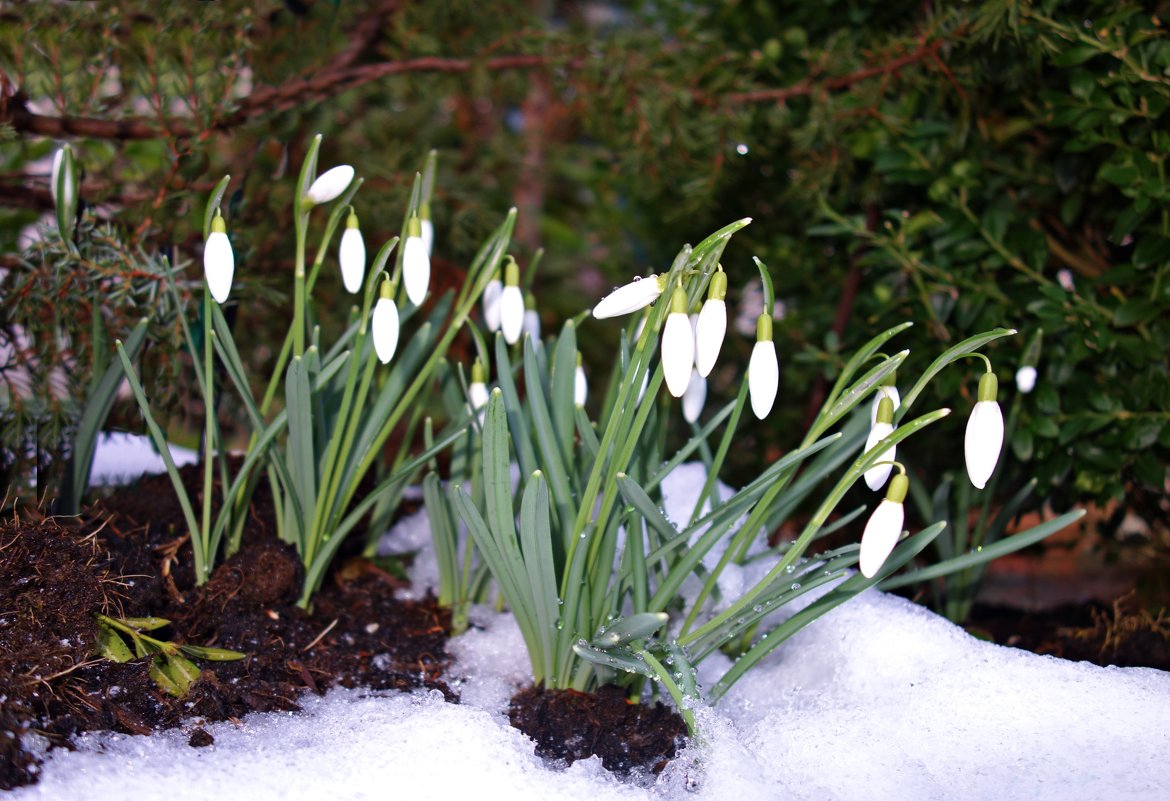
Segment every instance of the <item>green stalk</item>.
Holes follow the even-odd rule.
[[[211,304],[210,288],[204,281],[203,305],[204,329],[204,374],[205,378],[204,395],[205,417],[204,442],[204,478],[200,543],[192,543],[196,550],[204,551],[203,571],[197,575],[197,584],[201,585],[209,578],[210,564],[215,555],[206,552],[210,540],[211,498],[213,486],[213,449],[215,442],[215,412],[212,358],[213,354]]]

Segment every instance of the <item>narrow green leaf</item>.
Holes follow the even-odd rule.
[[[213,661],[235,661],[245,658],[246,654],[232,650],[219,648],[191,645],[185,644],[178,647],[186,656]]]
[[[607,650],[624,645],[630,641],[644,639],[659,631],[669,621],[669,616],[664,613],[641,613],[627,617],[619,618],[597,635],[592,642],[593,647]]]
[[[222,198],[230,182],[230,175],[225,175],[217,184],[210,195],[205,210],[203,221],[203,239],[206,241],[210,234],[211,225],[216,211],[220,206]]]
[[[119,634],[109,627],[99,623],[96,649],[99,656],[112,661],[120,663],[128,662],[134,659],[134,655]]]
[[[594,647],[582,639],[573,645],[573,652],[582,659],[605,668],[609,668],[642,675],[651,678],[657,678],[656,673],[646,663],[644,659],[628,649],[618,648],[602,650]]]
[[[545,664],[544,677],[554,676],[556,628],[560,605],[557,589],[549,515],[549,496],[547,486],[539,470],[530,477],[522,498],[520,517],[520,534],[524,565],[526,569],[539,636],[542,647],[541,656]]]

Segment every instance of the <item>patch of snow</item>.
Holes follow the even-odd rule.
[[[99,436],[90,475],[90,484],[94,486],[127,484],[145,474],[163,473],[167,470],[163,459],[154,448],[149,436],[118,432],[101,432]],[[176,445],[168,445],[175,466],[180,467],[197,463],[199,459],[199,452]]]

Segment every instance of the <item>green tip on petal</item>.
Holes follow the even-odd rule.
[[[226,233],[226,225],[224,220],[218,209],[215,217],[212,221],[211,228],[211,233]]]
[[[471,383],[479,383],[486,384],[487,378],[485,369],[481,361],[478,358],[474,363],[471,370]]]
[[[407,226],[407,237],[416,237],[421,238],[421,222],[417,216],[412,216],[409,220]]]
[[[876,416],[876,422],[880,423],[893,424],[893,419],[894,408],[892,399],[888,396],[883,396],[879,402],[878,409]]]
[[[998,380],[994,373],[989,371],[983,374],[979,383],[977,399],[980,402],[997,400],[998,386]]]
[[[905,474],[899,473],[891,478],[887,489],[886,500],[896,503],[903,503],[907,495],[909,482],[908,478]]]
[[[684,315],[688,313],[688,303],[686,293],[680,285],[675,287],[671,296],[670,313],[680,313]]]
[[[766,313],[762,313],[757,320],[756,338],[757,342],[767,342],[773,340],[773,322],[771,316]]]
[[[395,293],[396,287],[392,280],[387,279],[382,281],[380,288],[380,297],[384,299],[393,300]]]
[[[727,276],[723,271],[721,265],[719,265],[717,271],[713,274],[709,285],[708,294],[708,298],[712,300],[721,301],[725,300],[727,292]]]
[[[514,258],[509,256],[504,269],[504,282],[505,286],[519,286],[519,267]]]
[[[355,229],[359,228],[359,221],[357,215],[351,208],[348,216],[346,225],[347,229]]]

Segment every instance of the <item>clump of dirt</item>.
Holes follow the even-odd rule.
[[[660,703],[650,705],[630,702],[622,688],[607,684],[595,693],[584,693],[572,690],[548,690],[538,687],[530,687],[520,691],[511,701],[509,715],[511,724],[535,740],[537,753],[545,757],[564,761],[569,764],[595,755],[601,758],[604,766],[615,773],[626,774],[637,768],[660,772],[685,741],[686,724],[676,711]]]
[[[1144,667],[1170,670],[1170,621],[1163,612],[1155,616],[1146,610],[1135,607],[1131,593],[1108,604],[1096,601],[1085,604],[1067,604],[1050,610],[1025,612],[1015,608],[977,605],[974,609],[967,627],[975,633],[984,634],[998,643],[1076,661],[1087,661],[1101,666]]]
[[[81,537],[70,521],[13,518],[0,523],[0,700],[0,788],[6,789],[35,780],[37,761],[29,749],[31,738],[66,734],[71,728],[68,699],[61,695],[62,680],[90,659],[95,637],[94,613],[110,609],[112,591],[118,589],[107,571],[98,565],[99,548],[95,536]],[[38,711],[48,709],[63,711],[48,727],[38,720]]]
[[[6,521],[0,527],[0,697],[0,789],[34,782],[43,745],[66,745],[71,734],[100,728],[144,735],[165,727],[191,725],[190,744],[197,748],[211,743],[201,722],[237,719],[252,711],[294,711],[304,690],[320,693],[335,685],[392,689],[434,688],[455,699],[443,680],[449,615],[430,599],[410,603],[394,599],[400,580],[362,560],[350,560],[330,573],[308,612],[297,606],[304,570],[294,549],[276,538],[270,501],[258,492],[240,552],[219,566],[205,585],[195,587],[190,543],[169,479],[153,476],[100,502],[79,519]],[[150,658],[118,664],[95,657],[96,613],[119,617],[162,617],[171,624],[150,634],[161,640],[242,651],[244,660],[220,662],[195,660],[203,672],[182,700],[166,694],[149,676]],[[198,496],[199,468],[182,471],[193,500]]]

